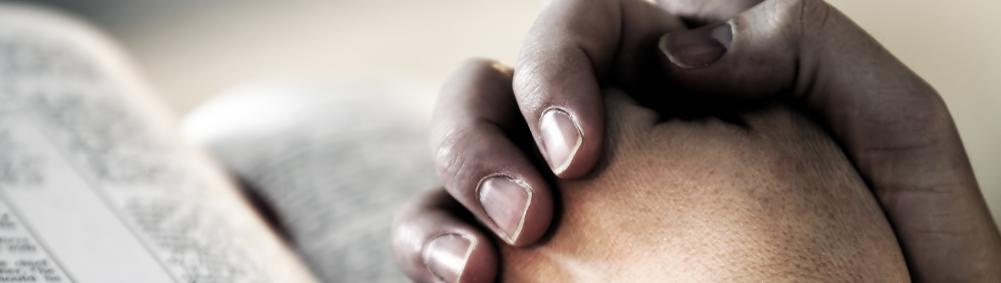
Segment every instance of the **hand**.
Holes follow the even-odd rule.
[[[432,141],[433,146],[450,146],[435,150],[439,153],[437,166],[439,171],[469,180],[480,174],[492,164],[486,164],[503,155],[505,163],[518,165],[491,169],[498,170],[490,175],[502,178],[486,184],[496,191],[490,192],[457,185],[457,181],[450,182],[452,196],[442,188],[428,191],[418,196],[399,213],[393,225],[393,248],[397,260],[410,279],[420,282],[493,282],[497,270],[496,255],[492,237],[487,236],[472,222],[467,211],[473,211],[482,217],[486,208],[478,204],[478,199],[487,197],[491,204],[511,204],[514,200],[496,199],[509,197],[534,202],[532,206],[524,204],[518,208],[501,207],[493,213],[517,213],[537,215],[521,223],[503,222],[504,227],[515,227],[535,233],[543,233],[548,226],[553,207],[548,190],[533,189],[525,183],[510,183],[508,176],[516,176],[533,184],[544,184],[542,177],[505,133],[517,129],[521,123],[516,114],[516,107],[511,89],[511,69],[498,63],[486,60],[471,60],[455,72],[442,89],[433,120],[433,140],[451,140],[444,144]],[[500,227],[488,218],[481,218],[493,229]],[[500,232],[502,239],[512,239],[504,232]],[[467,203],[466,209],[459,203]]]
[[[676,30],[660,39],[660,72],[643,65],[643,47],[652,34],[671,32],[672,24],[634,19],[639,1],[622,1],[618,7],[600,7],[612,1],[553,1],[534,26],[514,80],[517,104],[554,172],[561,177],[576,177],[590,171],[600,151],[603,129],[599,81],[613,80],[626,86],[648,84],[646,80],[667,81],[710,96],[738,99],[762,99],[785,94],[800,99],[834,134],[874,192],[895,229],[915,280],[988,279],[1001,278],[995,267],[1001,265],[1001,239],[988,213],[955,128],[941,98],[927,85],[843,15],[821,1],[771,0],[740,13],[748,2],[708,1],[699,6],[685,1],[661,2],[667,11],[705,22],[725,22],[690,30]],[[488,114],[470,110],[465,122],[445,119],[449,135],[434,134],[443,179],[453,196],[495,232],[504,230],[485,211],[506,212],[519,220],[503,222],[506,228],[520,227],[520,233],[500,232],[503,239],[520,246],[532,242],[546,230],[552,211],[550,195],[533,166],[503,134],[483,135],[484,129],[502,133],[496,125],[517,125],[508,120],[499,121],[479,118]],[[513,187],[479,181],[497,172],[520,179]],[[478,198],[498,192],[516,192],[525,187],[533,193],[495,194],[489,205],[480,205]],[[457,105],[480,110],[506,104],[482,102]],[[397,227],[397,236],[412,230],[420,225],[404,221]],[[464,268],[490,265],[468,257]],[[401,249],[397,252],[427,254],[423,248]],[[467,85],[468,97],[486,89]],[[496,189],[485,191],[476,184],[493,184]],[[470,228],[465,233],[483,239],[479,232]],[[438,213],[444,210],[425,209],[417,213]],[[431,238],[411,237],[412,244]],[[438,114],[453,111],[439,107]],[[509,114],[492,114],[510,120]],[[410,261],[422,267],[426,262]]]
[[[809,0],[782,0],[764,2],[723,23],[669,34],[659,43],[666,56],[662,59],[666,78],[687,88],[737,99],[752,99],[780,95],[790,95],[799,100],[830,130],[872,190],[894,228],[915,281],[974,281],[995,282],[1001,279],[1001,238],[983,199],[955,126],[941,97],[925,82],[895,58],[848,18],[824,2]]]

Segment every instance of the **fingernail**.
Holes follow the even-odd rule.
[[[670,33],[663,38],[660,43],[660,47],[672,63],[683,68],[693,68],[706,67],[719,60],[726,52],[732,41],[732,29],[730,23],[723,23],[713,26],[704,27],[692,30],[681,31]]]
[[[557,108],[553,108],[546,111],[542,116],[540,122],[540,130],[542,134],[543,151],[545,152],[547,161],[556,175],[560,174],[569,166],[582,143],[582,133],[579,126],[576,122],[568,113],[561,109]]]
[[[445,282],[458,282],[461,276],[469,256],[474,246],[471,240],[458,234],[446,234],[437,237],[428,244],[424,251],[424,262],[429,271],[441,280]]]
[[[499,175],[488,177],[482,181],[478,189],[478,197],[487,215],[500,229],[503,235],[501,236],[509,243],[513,243],[519,235],[523,226],[532,193],[527,184],[522,181],[513,179],[511,177]]]

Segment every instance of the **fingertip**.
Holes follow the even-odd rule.
[[[593,122],[589,123],[570,112],[558,110],[550,110],[545,113],[540,123],[540,127],[544,141],[544,149],[547,153],[549,164],[555,175],[563,179],[573,179],[583,177],[591,172],[598,160],[602,150],[604,127],[603,123]],[[571,136],[571,139],[559,139],[558,136]],[[592,112],[591,115],[599,115]]]
[[[492,227],[496,235],[507,244],[515,246],[525,246],[537,242],[545,233],[548,229],[552,218],[552,200],[551,193],[544,183],[542,179],[533,174],[515,176],[508,174],[491,174],[486,177],[478,184],[476,193],[479,203],[482,207],[488,226]]]
[[[537,187],[533,189],[531,205],[525,210],[525,219],[520,231],[514,238],[505,239],[505,242],[513,246],[522,247],[537,243],[546,233],[551,227],[553,212],[553,204],[552,195],[548,187]]]
[[[539,128],[541,132],[541,149],[548,164],[553,172],[557,175],[564,174],[568,168],[573,162],[584,140],[583,133],[578,119],[560,107],[550,107],[542,112],[539,122]]]
[[[491,238],[470,223],[464,222],[456,213],[457,204],[442,190],[438,189],[419,195],[400,212],[393,225],[393,252],[397,261],[410,279],[419,282],[493,282],[497,271],[497,254]]]
[[[467,259],[464,269],[456,282],[471,283],[488,282],[492,282],[497,278],[498,261],[497,254],[494,248],[485,237],[480,237],[478,245],[471,250]]]
[[[686,69],[695,69],[707,67],[720,60],[727,52],[733,40],[733,25],[729,22],[723,22],[718,24],[690,30],[684,30],[667,33],[660,38],[658,46],[665,59],[677,68]]]
[[[593,53],[586,52],[587,48],[540,39],[538,44],[527,45],[516,69],[512,82],[517,104],[530,128],[540,153],[553,174],[561,178],[577,178],[586,175],[593,167],[601,148],[604,128],[604,111],[601,84],[598,80],[602,72],[596,69],[596,59]]]
[[[432,237],[426,244],[422,253],[422,261],[428,273],[436,280],[442,282],[492,282],[496,276],[497,264],[496,253],[487,238],[473,231],[450,231],[450,232]]]

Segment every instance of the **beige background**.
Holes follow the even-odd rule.
[[[152,83],[176,112],[185,113],[200,102],[241,82],[306,77],[334,81],[363,80],[405,85],[412,90],[398,95],[426,106],[433,100],[436,85],[464,58],[475,56],[490,57],[511,63],[524,34],[541,5],[540,0],[435,0],[413,1],[386,0],[330,1],[201,1],[187,0],[165,1],[90,1],[52,0],[47,2],[85,16],[117,37],[132,53]],[[949,105],[958,124],[985,195],[997,219],[1001,219],[1001,42],[1001,0],[886,0],[882,1],[841,0],[831,2],[858,22],[939,90]]]

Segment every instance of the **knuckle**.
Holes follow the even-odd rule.
[[[513,70],[502,63],[492,59],[484,58],[469,58],[463,63],[461,68],[466,73],[472,74],[474,78],[504,79],[508,79],[512,76]]]
[[[472,57],[474,58],[469,58],[464,61],[461,65],[461,69],[467,70],[470,69],[475,70],[488,68],[493,65],[499,63],[496,61],[488,58]]]
[[[514,73],[513,80],[513,88],[515,93],[518,94],[534,92],[538,87],[531,78],[536,71],[536,64],[528,63],[524,63],[519,65],[519,69]]]
[[[771,3],[777,5],[779,25],[793,31],[795,35],[800,36],[805,35],[804,31],[810,31],[811,34],[823,29],[827,21],[833,10],[831,6],[823,0],[776,0]]]
[[[477,153],[473,152],[472,146],[478,143],[476,140],[478,135],[470,132],[472,128],[468,127],[454,129],[446,133],[434,151],[434,158],[438,174],[448,189],[455,189],[469,187],[467,186],[481,169],[476,157]]]
[[[434,154],[434,158],[437,168],[437,172],[440,177],[446,180],[458,170],[464,162],[461,152],[465,138],[462,130],[457,129],[453,129],[442,135],[440,142],[435,145]]]
[[[872,107],[879,109],[871,118],[870,123],[887,125],[886,133],[894,133],[880,142],[894,146],[895,147],[912,148],[916,147],[935,148],[944,147],[941,143],[949,141],[948,135],[936,134],[952,132],[953,122],[946,106],[940,97],[936,93],[927,95],[915,95],[905,98],[888,100]]]
[[[611,64],[601,56],[588,51],[601,48],[585,46],[590,45],[598,45],[587,43],[588,39],[572,39],[574,40],[554,41],[527,46],[522,50],[523,54],[514,73],[512,85],[520,107],[530,113],[538,112],[546,108],[555,101],[570,99],[560,92],[565,86],[586,83],[578,80],[582,77],[602,77],[599,66]]]
[[[442,102],[459,100],[464,101],[477,100],[486,95],[498,95],[510,93],[513,69],[503,64],[493,60],[480,58],[472,58],[465,61],[460,68],[453,72],[448,81],[439,91],[439,107]],[[455,109],[437,109],[435,113],[451,110]],[[449,103],[450,106],[455,103]]]
[[[513,82],[514,92],[520,96],[527,94],[537,93],[540,88],[547,67],[562,66],[555,62],[557,56],[551,56],[554,54],[561,54],[548,44],[544,44],[542,40],[533,40],[521,49],[522,56],[520,56],[513,78]]]
[[[514,93],[518,100],[519,104],[523,109],[527,109],[533,112],[543,107],[542,100],[543,102],[545,84],[547,80],[543,71],[541,71],[548,62],[533,61],[523,62],[514,73],[512,84]]]
[[[825,27],[830,16],[833,11],[833,8],[823,0],[800,0],[800,13],[801,25],[804,29],[813,30],[821,30]]]
[[[467,95],[480,92],[482,83],[487,82],[507,82],[505,86],[509,87],[513,70],[509,67],[501,63],[494,60],[482,58],[471,58],[465,60],[449,77],[449,79],[440,90],[439,97],[444,98],[457,95]]]

